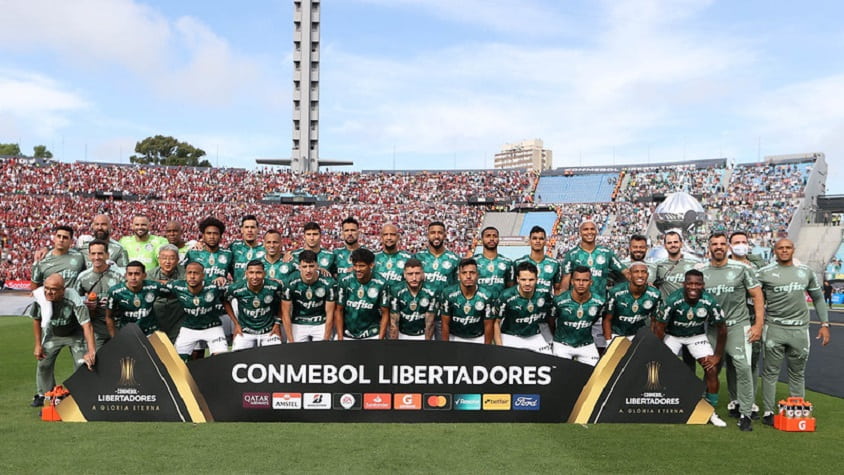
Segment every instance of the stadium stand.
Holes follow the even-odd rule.
[[[611,201],[618,177],[618,173],[603,173],[599,174],[566,175],[560,176],[553,175],[540,177],[535,193],[536,203],[577,203],[606,202]]]
[[[544,211],[540,212],[528,212],[524,217],[520,230],[519,235],[524,236],[528,236],[531,228],[535,226],[540,226],[550,234],[557,219],[557,214],[552,211]]]

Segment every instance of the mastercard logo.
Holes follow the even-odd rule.
[[[452,394],[424,394],[423,397],[424,405],[423,410],[450,410],[452,407]]]

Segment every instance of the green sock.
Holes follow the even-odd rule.
[[[714,407],[717,407],[718,401],[719,396],[718,393],[706,393],[705,397],[708,402]]]

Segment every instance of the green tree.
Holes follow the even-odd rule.
[[[38,145],[33,147],[33,153],[34,151],[33,157],[37,158],[41,158],[48,159],[53,158],[53,154],[49,151],[45,145]]]
[[[15,143],[0,143],[0,156],[20,156],[21,154],[19,145]]]
[[[211,167],[209,160],[199,160],[207,154],[204,150],[197,148],[186,142],[182,142],[171,136],[157,135],[153,137],[148,137],[136,144],[135,149],[136,154],[130,157],[131,163],[144,164]]]

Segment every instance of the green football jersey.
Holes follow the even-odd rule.
[[[117,267],[124,268],[129,262],[127,253],[120,244],[119,242],[113,239],[109,239],[107,249],[108,259],[115,263]],[[75,249],[82,254],[85,260],[85,264],[87,268],[90,268],[92,264],[88,257],[88,240],[83,247],[76,247]]]
[[[607,294],[607,286],[610,278],[614,277],[618,278],[622,275],[622,271],[626,268],[612,250],[603,246],[596,246],[594,250],[590,252],[585,250],[581,246],[577,246],[564,254],[562,261],[564,274],[570,274],[575,267],[580,265],[588,267],[591,271],[592,275],[592,283],[590,290],[592,294],[604,299]]]
[[[86,268],[83,256],[75,250],[71,250],[67,254],[55,255],[50,252],[43,258],[33,265],[31,279],[32,283],[39,285],[43,285],[44,280],[49,276],[55,273],[59,274],[64,278],[65,288],[74,288],[79,274]]]
[[[101,335],[107,335],[107,330],[105,322],[105,311],[108,300],[108,292],[110,288],[120,283],[123,279],[122,275],[110,268],[101,273],[95,272],[91,267],[78,275],[75,289],[82,299],[88,299],[93,296],[96,301],[96,306],[92,313],[89,309],[90,316],[95,332]]]
[[[344,328],[346,335],[355,338],[369,338],[379,334],[382,315],[381,308],[389,308],[389,290],[385,281],[379,277],[373,277],[365,284],[360,283],[354,274],[347,274],[338,282],[338,298],[337,305],[343,306],[344,312]]]
[[[716,299],[724,313],[727,327],[750,321],[747,303],[747,290],[759,287],[760,283],[756,280],[753,270],[748,266],[728,259],[725,265],[716,267],[708,263],[700,269],[704,273],[705,290]]]
[[[262,288],[256,292],[250,289],[246,280],[233,283],[228,287],[225,293],[225,299],[230,302],[235,300],[238,302],[237,317],[238,322],[244,332],[252,334],[264,334],[270,332],[275,324],[281,325],[280,309],[281,301],[281,285],[269,279],[265,279]]]
[[[784,326],[808,326],[810,316],[805,294],[808,292],[812,298],[819,319],[823,322],[829,322],[828,310],[823,294],[815,276],[811,269],[804,265],[794,265],[784,266],[775,262],[760,269],[757,273],[757,277],[762,286],[766,303],[766,323]]]
[[[444,288],[440,295],[441,314],[451,317],[449,329],[450,334],[462,338],[476,338],[484,335],[484,321],[494,318],[497,310],[495,300],[486,290],[478,288],[473,296],[466,298],[458,284]]]
[[[504,290],[498,299],[498,311],[495,317],[500,320],[501,333],[510,335],[524,337],[540,334],[539,323],[547,321],[551,314],[551,307],[553,303],[553,296],[548,292],[535,291],[530,297],[521,296],[517,287],[511,287]]]
[[[52,308],[52,315],[49,323],[49,327],[52,334],[56,336],[71,336],[77,333],[81,333],[81,326],[90,322],[89,311],[79,294],[72,287],[65,290],[65,295],[61,301],[51,302]],[[29,316],[36,320],[41,320],[42,314],[40,305],[35,304],[30,306],[29,312]]]
[[[338,280],[342,278],[343,276],[352,272],[352,268],[351,255],[353,251],[348,249],[345,247],[341,247],[333,250],[334,258],[334,272]]]
[[[317,264],[319,268],[326,270],[334,276],[336,273],[335,257],[333,252],[322,247],[317,254]],[[299,254],[305,249],[302,248],[292,251],[293,259],[291,262],[293,265],[293,270],[298,270],[297,266],[298,264]]]
[[[666,301],[663,312],[657,317],[657,321],[666,324],[665,333],[677,337],[687,337],[705,334],[705,324],[717,325],[725,322],[724,314],[714,297],[705,291],[701,295],[700,299],[693,305],[687,302],[684,297],[684,289],[680,288],[671,294]]]
[[[326,315],[326,302],[337,302],[337,285],[335,280],[329,277],[319,276],[314,282],[309,284],[303,281],[301,276],[295,276],[288,281],[282,292],[282,300],[291,302],[291,320],[293,324],[308,325],[320,325],[325,324],[328,318],[333,316]]]
[[[193,294],[184,279],[165,283],[165,287],[177,297],[186,315],[182,323],[182,327],[195,330],[201,330],[223,325],[220,319],[222,309],[221,299],[225,293],[223,289],[213,284],[205,284],[198,294]]]
[[[265,250],[262,244],[258,244],[251,246],[243,240],[238,239],[232,242],[228,248],[231,251],[233,260],[233,281],[239,281],[244,278],[248,262],[255,259],[262,259],[265,254]]]
[[[407,251],[398,251],[391,254],[382,251],[375,254],[375,263],[374,272],[387,282],[391,284],[404,281],[403,272],[407,260],[414,256]]]
[[[399,332],[406,335],[416,336],[423,335],[425,331],[425,317],[428,313],[436,315],[437,309],[437,301],[436,296],[432,290],[423,285],[414,296],[410,290],[406,283],[401,282],[396,284],[391,288],[390,309],[391,313],[399,314]]]
[[[229,274],[233,273],[233,267],[234,265],[232,252],[229,249],[219,248],[215,251],[191,249],[186,256],[186,263],[197,262],[203,265],[206,281],[210,281],[220,277],[226,278]]]
[[[146,269],[149,270],[159,265],[157,259],[159,248],[170,243],[165,237],[149,234],[146,241],[138,241],[135,235],[131,235],[123,236],[118,242],[127,253],[127,257],[129,261],[137,260],[144,264]]]
[[[281,257],[274,262],[269,262],[265,254],[261,259],[265,269],[266,277],[272,280],[283,283],[298,275],[298,270],[296,265],[293,261],[285,263]],[[245,273],[244,274],[239,280],[243,280]]]
[[[530,262],[536,265],[538,271],[536,287],[536,291],[549,292],[553,293],[554,286],[562,281],[562,267],[559,261],[548,256],[544,256],[543,260],[539,262],[534,261],[529,254],[516,260],[513,264],[514,273],[516,268],[522,262]],[[514,281],[516,276],[514,274]]]
[[[447,250],[439,256],[435,256],[427,248],[413,256],[422,262],[426,283],[427,286],[437,294],[446,287],[457,283],[457,266],[461,259],[453,252]]]
[[[673,261],[667,258],[656,261],[656,277],[654,281],[654,286],[660,289],[663,301],[666,301],[667,297],[675,291],[681,288],[685,279],[685,273],[698,265],[699,261],[695,259],[685,257],[681,257],[678,261]]]
[[[514,282],[514,272],[513,261],[505,256],[499,255],[492,259],[484,257],[482,253],[478,253],[473,257],[478,265],[478,286],[487,290],[494,297],[498,297],[505,288]]]
[[[605,312],[605,300],[593,294],[587,302],[579,303],[571,297],[571,291],[566,291],[554,298],[551,314],[556,326],[553,338],[555,342],[564,344],[575,348],[593,344],[592,326]]]
[[[153,307],[157,296],[169,292],[160,283],[150,280],[144,280],[140,290],[135,292],[128,288],[124,281],[109,289],[107,306],[118,329],[129,323],[136,323],[147,336],[159,329],[157,318]]]
[[[659,290],[652,286],[647,286],[642,294],[637,298],[631,293],[629,282],[623,282],[613,287],[609,292],[606,309],[606,313],[612,315],[611,327],[613,334],[624,336],[633,336],[643,327],[650,324],[652,318],[656,318],[661,313],[662,301]]]

